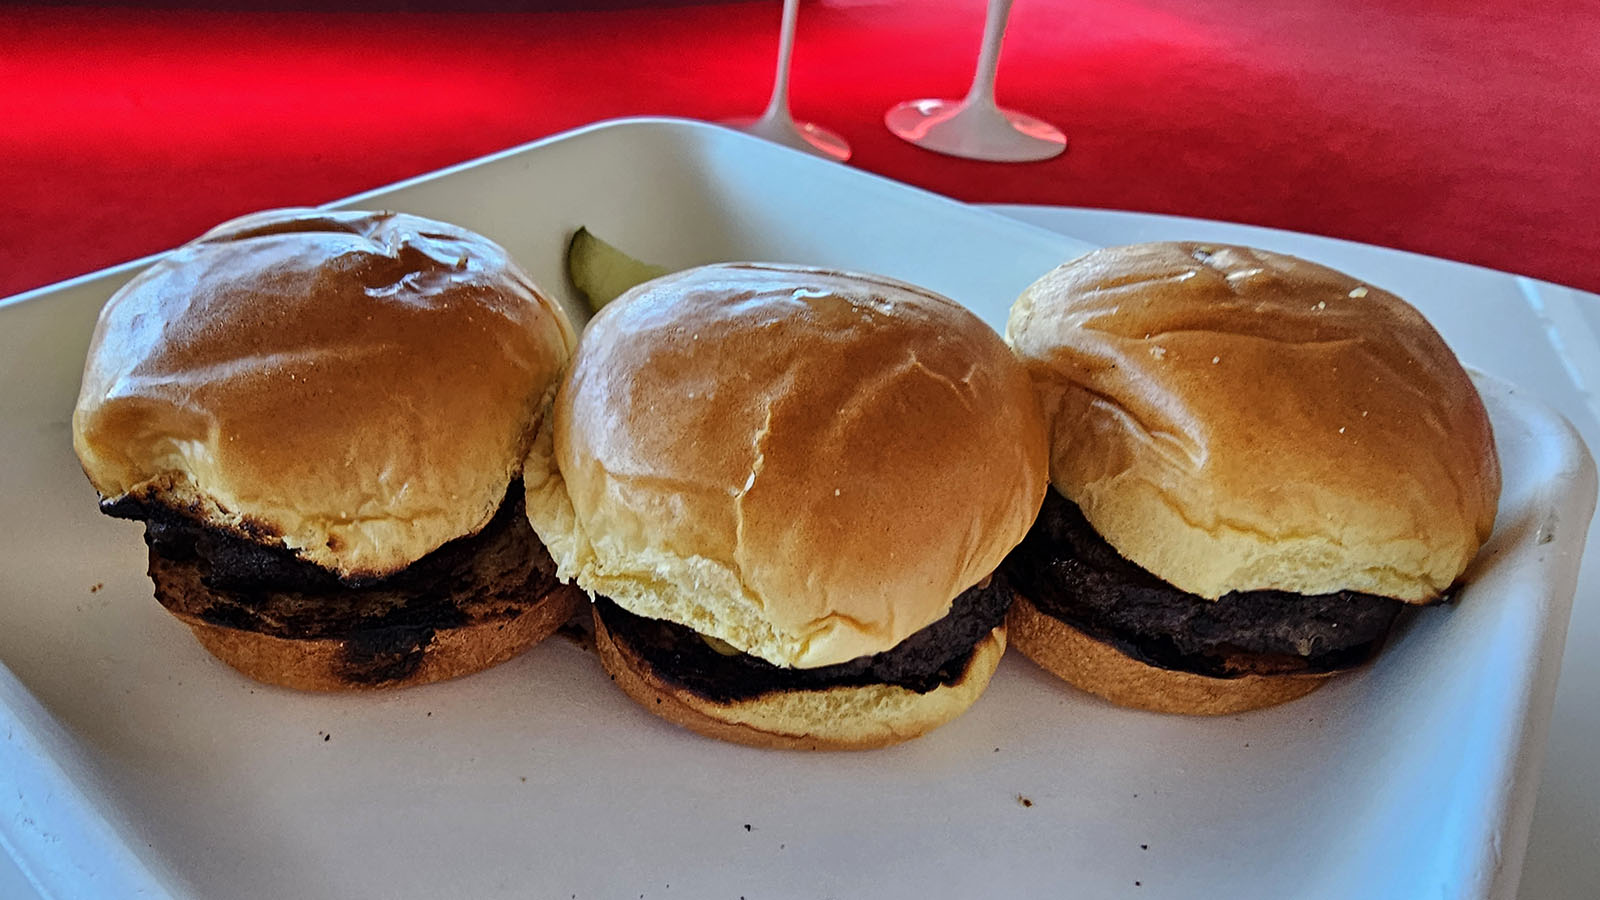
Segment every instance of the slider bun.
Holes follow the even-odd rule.
[[[923,694],[890,684],[778,692],[726,703],[716,702],[669,683],[625,643],[615,642],[597,612],[594,616],[597,652],[605,669],[624,692],[648,711],[705,736],[763,748],[798,750],[854,750],[875,749],[918,737],[960,716],[984,691],[1006,648],[1006,629],[998,627],[974,647],[967,670],[958,681]]]
[[[364,658],[358,644],[363,636],[308,638],[285,638],[219,625],[189,614],[173,613],[188,625],[203,648],[245,676],[264,683],[305,691],[335,692],[409,687],[477,673],[513,658],[543,640],[589,605],[583,594],[570,586],[559,586],[534,605],[512,616],[433,629],[415,659]]]
[[[1058,268],[1029,287],[1013,306],[1007,335],[1035,381],[1051,425],[1051,482],[1124,557],[1183,590],[1212,599],[1234,590],[1274,589],[1312,595],[1349,589],[1419,603],[1437,598],[1459,576],[1492,529],[1501,482],[1488,416],[1472,382],[1443,340],[1415,309],[1381,289],[1305,260],[1242,247],[1161,242],[1096,251]]]
[[[780,265],[734,264],[705,267],[651,281],[615,300],[591,321],[525,472],[529,518],[565,577],[639,615],[677,622],[777,665],[815,668],[886,650],[947,613],[953,598],[991,573],[1032,524],[1047,488],[1044,426],[1026,374],[1000,338],[965,308],[927,291],[883,278]]]
[[[461,228],[403,214],[293,209],[259,213],[231,221],[165,256],[113,296],[99,316],[73,421],[75,449],[90,480],[105,499],[133,496],[183,513],[208,525],[265,543],[281,543],[300,557],[349,578],[390,575],[451,539],[474,533],[490,520],[524,458],[539,417],[575,339],[565,315],[495,243]]]
[[[1251,674],[1225,679],[1160,668],[1142,662],[1064,622],[1037,609],[1027,598],[1019,596],[1008,613],[1007,626],[1014,646],[1041,667],[1078,688],[1121,706],[1164,713],[1195,715],[1226,715],[1277,705],[1303,696],[1323,685],[1333,673],[1320,673],[1268,676]]]

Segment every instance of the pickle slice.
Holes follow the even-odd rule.
[[[632,257],[591,233],[586,227],[580,227],[573,235],[567,247],[566,264],[569,278],[584,298],[593,312],[597,312],[612,300],[632,287],[671,272],[669,268],[643,262]]]

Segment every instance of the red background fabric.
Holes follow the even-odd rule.
[[[857,150],[853,165],[969,201],[1062,204],[1171,213],[1283,227],[1413,250],[1600,290],[1600,5],[1590,0],[1366,0],[1016,0],[999,75],[999,100],[1061,125],[1072,142],[1065,157],[1028,165],[985,164],[943,157],[903,144],[882,127],[882,112],[904,98],[961,95],[971,76],[983,19],[983,0],[811,0],[800,11],[793,89],[795,111],[843,133]],[[715,119],[759,112],[772,80],[779,2],[595,4],[589,9],[544,9],[478,0],[464,6],[346,3],[291,9],[264,2],[211,10],[181,3],[102,8],[77,5],[9,5],[0,19],[0,297],[169,247],[232,215],[270,206],[321,203],[599,119],[642,113]]]

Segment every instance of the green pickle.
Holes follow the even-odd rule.
[[[583,296],[592,311],[597,312],[612,300],[634,286],[670,273],[672,269],[643,262],[632,257],[591,233],[586,227],[579,227],[568,244],[566,259],[567,273],[573,284]]]
[[[703,642],[713,650],[723,656],[735,656],[740,655],[742,651],[735,647],[717,638],[702,633],[696,632]]]

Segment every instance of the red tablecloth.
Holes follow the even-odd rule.
[[[999,99],[1060,124],[1072,139],[1068,154],[1047,163],[1007,166],[948,159],[902,144],[881,126],[883,110],[904,98],[960,94],[970,78],[983,18],[982,0],[812,0],[801,9],[793,91],[796,111],[842,132],[856,147],[855,165],[968,200],[1064,204],[1165,212],[1285,227],[1414,250],[1600,290],[1600,5],[1590,0],[1485,0],[1472,4],[1425,0],[1018,0],[1001,64]],[[168,247],[229,216],[262,207],[323,202],[595,120],[638,113],[715,118],[758,112],[770,84],[779,6],[776,0],[701,5],[605,3],[605,10],[512,12],[478,0],[468,12],[387,12],[375,1],[338,11],[10,5],[0,21],[0,297]]]

